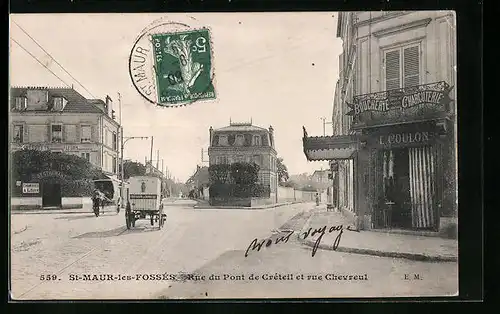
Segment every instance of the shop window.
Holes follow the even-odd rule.
[[[420,67],[421,63],[420,58],[420,45],[411,45],[385,51],[384,57],[385,75],[385,80],[386,90],[390,90],[419,85],[420,83]]]
[[[88,152],[83,152],[82,154],[81,152],[81,157],[85,159],[90,162],[90,153]]]
[[[17,143],[23,143],[24,136],[23,135],[24,128],[23,125],[14,125],[14,128],[13,141]]]
[[[52,124],[51,127],[51,141],[57,143],[62,143],[63,139],[62,124]]]

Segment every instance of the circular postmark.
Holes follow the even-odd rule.
[[[199,101],[215,99],[213,53],[213,45],[211,39],[211,30],[207,27],[191,26],[196,20],[191,20],[187,23],[161,19],[152,23],[142,31],[135,41],[129,56],[129,74],[133,84],[138,93],[149,102],[164,107],[175,107],[184,106]]]

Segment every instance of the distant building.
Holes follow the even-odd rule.
[[[315,182],[321,184],[325,184],[330,185],[328,184],[332,183],[331,176],[331,171],[329,170],[317,170],[312,174],[311,179]]]
[[[208,167],[204,166],[203,167],[197,166],[197,168],[194,174],[186,181],[186,185],[190,188],[192,189],[204,187],[208,187],[209,183],[209,174]]]
[[[87,160],[102,171],[107,177],[96,183],[106,194],[110,199],[116,200],[118,187],[117,177],[119,157],[119,135],[120,125],[114,119],[114,112],[111,98],[107,95],[104,101],[99,99],[87,99],[75,90],[71,88],[25,87],[12,87],[10,95],[10,148],[11,152],[24,149],[47,150],[52,152],[76,155]],[[42,190],[42,206],[61,206],[61,182],[45,182]]]
[[[278,183],[277,172],[277,153],[275,149],[274,136],[274,131],[271,125],[268,129],[252,125],[252,123],[236,123],[230,122],[229,126],[217,129],[210,128],[210,146],[208,150],[210,165],[219,164],[231,164],[237,162],[253,162],[260,166],[260,170],[258,176],[259,183],[270,187],[271,197],[274,201],[276,200]]]

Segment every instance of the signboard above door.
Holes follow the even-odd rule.
[[[452,101],[449,95],[453,87],[442,81],[439,82],[409,87],[362,95],[354,96],[352,103],[346,103],[350,110],[345,114],[353,117],[353,128],[359,128],[404,122],[411,122],[439,118],[444,118],[450,111],[449,105]]]

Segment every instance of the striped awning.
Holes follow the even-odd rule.
[[[304,153],[308,161],[316,161],[339,160],[351,159],[354,153],[357,151],[359,143],[357,137],[349,135],[335,136],[323,136],[309,137],[304,128],[303,147]]]

